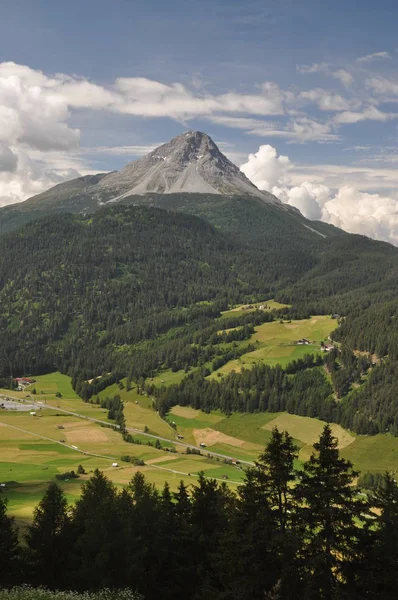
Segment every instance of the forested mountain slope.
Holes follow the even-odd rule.
[[[184,311],[200,302],[211,301],[221,308],[255,294],[269,295],[276,283],[293,277],[293,269],[287,265],[285,272],[275,264],[274,257],[257,250],[245,248],[218,232],[203,220],[156,209],[118,207],[100,211],[89,217],[61,216],[39,220],[3,237],[0,242],[0,366],[2,374],[29,371],[46,370],[61,361],[62,366],[83,362],[96,372],[103,367],[104,355],[112,352],[112,333],[118,332],[118,345],[139,341],[188,318]],[[204,306],[195,308],[214,315],[216,308]]]
[[[304,241],[293,235],[281,241],[277,222],[265,245],[257,245],[221,232],[202,219],[184,214],[152,208],[119,205],[101,210],[87,216],[60,215],[35,221],[0,238],[0,377],[33,374],[59,369],[83,381],[109,371],[144,379],[161,368],[191,369],[216,360],[223,364],[232,358],[229,345],[218,344],[214,337],[220,327],[217,320],[221,310],[242,301],[264,300],[275,297],[293,306],[280,314],[256,313],[230,319],[223,327],[241,327],[238,340],[249,340],[256,325],[283,316],[289,319],[338,312],[343,318],[333,337],[350,351],[332,358],[329,367],[335,391],[348,405],[329,404],[330,391],[325,387],[324,400],[316,402],[317,376],[296,380],[312,394],[310,403],[289,404],[284,399],[289,379],[274,391],[273,410],[289,406],[288,410],[313,416],[326,414],[361,433],[375,433],[387,429],[398,432],[398,409],[394,392],[398,383],[397,354],[397,295],[398,249],[363,237],[339,233],[330,237]],[[354,358],[353,352],[375,353],[382,362],[370,372]],[[241,406],[259,406],[258,392],[254,389],[247,392],[254,400]],[[203,388],[202,373],[194,383]],[[250,342],[240,352],[251,352]],[[303,367],[295,365],[292,372]]]

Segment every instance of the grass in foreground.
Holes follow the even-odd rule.
[[[86,592],[82,593],[62,591],[63,592],[52,591],[42,588],[35,588],[28,586],[20,586],[9,589],[0,589],[0,600],[88,600],[143,600],[141,595],[130,590],[116,590],[103,589],[94,593]]]

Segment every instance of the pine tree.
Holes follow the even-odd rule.
[[[70,519],[67,501],[63,492],[56,483],[52,482],[48,486],[42,499],[34,512],[33,523],[28,529],[26,540],[34,572],[33,580],[37,583],[51,588],[62,587],[69,542],[70,538]]]
[[[253,468],[247,470],[244,484],[239,487],[239,495],[235,507],[230,516],[229,522],[221,537],[220,547],[216,563],[222,590],[216,598],[232,600],[263,600],[265,591],[270,590],[280,576],[280,568],[279,561],[275,561],[273,542],[275,537],[276,526],[266,492],[262,471]]]
[[[175,503],[175,512],[178,522],[180,528],[183,524],[188,524],[188,521],[191,509],[191,503],[187,488],[182,480],[181,480],[177,491],[173,495]]]
[[[304,465],[301,480],[295,489],[296,498],[301,504],[298,526],[302,539],[301,555],[305,588],[304,599],[331,600],[341,597],[350,563],[354,558],[357,551],[357,544],[361,531],[359,523],[363,518],[366,508],[365,503],[359,499],[357,489],[353,483],[358,474],[352,468],[352,464],[339,456],[338,441],[333,437],[330,425],[326,425],[318,442],[314,444],[315,452]]]
[[[207,598],[214,597],[214,591],[218,586],[219,574],[216,568],[217,558],[220,548],[220,541],[223,533],[227,527],[230,509],[233,499],[230,493],[225,486],[218,486],[216,480],[205,477],[203,472],[199,472],[198,484],[192,489],[191,529],[192,535],[191,561],[195,566],[195,573],[192,584],[195,591],[192,598]]]
[[[391,474],[386,473],[378,488],[370,497],[373,519],[367,533],[366,543],[362,548],[362,560],[354,574],[356,581],[356,588],[358,595],[371,600],[392,600],[397,597],[398,575],[398,485]]]
[[[294,496],[292,487],[292,483],[295,479],[294,462],[298,456],[298,450],[288,432],[281,432],[275,427],[272,432],[272,436],[263,453],[255,464],[258,470],[262,472],[262,476],[264,484],[264,491],[267,496],[268,501],[275,513],[274,517],[278,523],[281,533],[285,533],[287,526],[289,517],[294,507]]]
[[[275,427],[269,442],[253,468],[247,471],[244,485],[239,488],[239,497],[230,520],[230,528],[224,536],[220,556],[220,570],[222,574],[224,593],[219,597],[249,598],[260,599],[276,585],[283,590],[283,598],[289,598],[291,584],[293,580],[291,566],[295,549],[291,528],[291,523],[295,506],[292,489],[292,483],[295,477],[294,461],[297,456],[297,450],[291,437],[287,432],[282,433]],[[226,595],[228,590],[231,596]]]
[[[120,586],[117,554],[116,550],[120,551],[119,540],[119,535],[123,525],[117,509],[117,493],[116,488],[110,480],[100,471],[96,470],[91,478],[82,484],[82,493],[74,508],[73,517],[73,530],[76,542],[72,551],[74,578],[74,586],[81,589],[95,589],[99,587],[107,587]]]
[[[17,577],[19,569],[18,561],[19,551],[17,534],[14,528],[14,519],[7,516],[7,500],[0,497],[0,572],[1,576],[0,580],[3,585],[14,583]]]

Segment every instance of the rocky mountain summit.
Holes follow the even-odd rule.
[[[146,156],[136,161],[130,163],[119,172],[113,172],[101,179],[97,186],[98,201],[117,201],[128,196],[136,195],[190,193],[226,195],[244,195],[255,196],[273,204],[282,205],[280,201],[271,194],[261,191],[230,161],[222,154],[216,144],[207,134],[196,131],[189,131],[174,138],[169,142],[156,149]]]

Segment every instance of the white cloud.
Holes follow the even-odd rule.
[[[96,172],[86,166],[85,162],[64,152],[59,152],[43,153],[39,151],[32,151],[26,152],[19,148],[17,165],[14,171],[2,171],[0,168],[0,206],[19,202],[23,199],[40,193],[61,182],[87,174]]]
[[[386,241],[398,245],[398,199],[392,197],[366,193],[345,185],[329,200],[324,204],[322,219],[352,233],[363,234],[373,238]]]
[[[365,82],[366,87],[371,89],[375,93],[379,95],[387,97],[393,97],[390,99],[394,99],[394,96],[398,96],[398,79],[390,79],[382,77],[372,77],[366,79]]]
[[[334,70],[331,64],[324,62],[314,63],[310,65],[297,65],[296,68],[297,72],[304,74],[308,74],[321,73],[325,75],[330,76],[340,81],[345,87],[349,87],[353,83],[354,79],[353,75],[346,70],[341,68]]]
[[[357,58],[357,62],[362,63],[370,62],[374,60],[381,59],[390,59],[392,58],[390,54],[388,52],[384,51],[380,51]]]
[[[113,110],[120,113],[140,116],[163,117],[169,117],[177,119],[184,119],[216,113],[225,113],[238,112],[269,116],[285,114],[284,101],[292,96],[288,93],[284,93],[275,83],[265,82],[258,87],[260,93],[254,94],[239,94],[233,91],[218,95],[206,95],[194,93],[179,83],[166,84],[140,77],[133,78],[118,78],[113,87],[119,96],[114,98],[108,106]]]
[[[329,72],[330,66],[330,64],[325,62],[321,62],[319,63],[313,63],[310,65],[296,65],[296,70],[300,73],[307,74],[311,74],[319,72]]]
[[[110,146],[82,147],[79,152],[81,154],[93,155],[94,154],[102,154],[112,156],[143,156],[149,153],[166,142],[161,141],[155,144],[145,145],[132,145],[114,146]]]
[[[338,94],[329,92],[321,88],[317,88],[309,90],[300,93],[298,97],[301,100],[312,102],[316,104],[323,111],[344,111],[350,109],[350,102]]]
[[[322,206],[329,197],[330,190],[326,186],[314,184],[310,182],[305,182],[299,186],[281,188],[275,187],[271,190],[274,194],[284,202],[299,209],[306,218],[313,220],[318,220],[322,218]]]
[[[309,141],[336,141],[340,139],[338,135],[332,132],[332,124],[328,122],[323,122],[323,123],[307,117],[303,117],[291,121],[288,125],[287,130],[291,132],[292,138],[302,142]]]
[[[331,72],[331,76],[336,79],[340,81],[345,87],[349,87],[353,82],[354,78],[351,73],[350,73],[344,69],[339,69]]]
[[[355,187],[364,191],[373,192],[382,190],[384,194],[389,195],[394,193],[398,188],[398,170],[392,166],[390,168],[382,167],[372,167],[368,164],[372,159],[366,159],[367,166],[360,166],[364,162],[363,158],[360,165],[356,164],[352,165],[330,164],[306,165],[305,164],[295,165],[291,170],[290,174],[293,185],[300,185],[304,182],[309,181],[323,184],[333,189],[337,189],[343,186]]]
[[[197,89],[191,90],[179,83],[167,84],[141,77],[119,78],[108,86],[98,85],[83,78],[60,74],[49,76],[38,70],[11,62],[0,63],[0,173],[0,197],[2,203],[22,200],[30,195],[41,191],[65,177],[90,171],[87,165],[80,161],[81,171],[66,169],[54,159],[62,153],[79,154],[80,130],[70,126],[69,116],[76,109],[109,111],[117,114],[147,117],[168,117],[178,121],[213,115],[229,115],[233,113],[244,115],[274,116],[285,114],[285,104],[293,101],[294,95],[279,88],[275,83],[265,82],[258,86],[254,93],[238,93],[232,90],[218,95],[203,93]],[[111,154],[140,155],[153,148],[131,146],[105,151]],[[53,157],[51,166],[43,164],[43,156],[51,152]]]
[[[360,112],[349,111],[345,111],[338,114],[334,119],[335,123],[342,124],[352,124],[367,120],[371,120],[384,122],[391,119],[398,117],[398,113],[386,113],[373,106],[369,106]]]
[[[255,86],[253,93],[239,93],[233,90],[217,94],[206,93],[203,86],[194,84],[190,88],[179,83],[164,83],[143,77],[118,78],[106,86],[77,77],[61,74],[51,76],[23,65],[8,62],[0,64],[0,204],[20,201],[66,179],[93,172],[86,157],[95,154],[119,156],[140,156],[152,150],[157,144],[89,148],[80,148],[80,130],[70,125],[70,116],[75,110],[111,112],[115,114],[143,117],[168,117],[179,122],[201,117],[216,124],[242,130],[248,135],[268,139],[273,138],[285,140],[289,143],[334,142],[339,140],[339,127],[366,120],[386,121],[398,115],[379,110],[374,95],[398,97],[398,84],[396,80],[378,77],[366,79],[365,100],[354,97],[354,89],[348,99],[336,92],[318,88],[300,92],[284,90],[271,81]],[[379,200],[384,204],[394,183],[398,188],[398,177],[393,169],[372,169],[335,165],[311,167],[293,167],[287,157],[279,157],[272,146],[264,145],[246,161],[248,172],[262,186],[275,190],[287,201],[313,218],[320,214],[326,219],[325,206],[335,198],[343,187],[359,189],[373,197],[375,190],[384,190]],[[328,63],[322,62],[296,67],[302,73],[322,73],[340,82],[347,87],[353,83],[353,76],[346,69],[337,69]],[[321,112],[334,114],[318,120],[302,109],[313,103]],[[329,219],[344,218],[331,209],[339,204],[336,200],[328,210]],[[242,155],[233,148],[228,154],[237,161]],[[332,190],[325,202],[326,189]]]
[[[15,172],[17,167],[18,161],[18,157],[11,149],[11,148],[4,143],[0,142],[0,173],[4,172],[5,173],[11,173]]]
[[[269,145],[262,145],[256,153],[249,155],[247,162],[240,167],[241,171],[260,189],[264,190],[271,191],[274,186],[280,186],[287,185],[290,181],[287,175],[288,170],[290,166],[290,159],[286,156],[277,156],[277,150]]]
[[[324,166],[320,168],[313,181],[309,178],[295,184],[295,167],[287,156],[278,156],[276,149],[271,146],[260,146],[258,152],[250,155],[246,163],[241,166],[241,170],[260,188],[272,192],[284,202],[299,209],[309,219],[318,219],[332,224],[352,233],[357,233],[398,245],[398,199],[394,195],[364,192],[352,185],[336,185],[331,187],[320,181],[321,170],[327,171]],[[338,166],[331,166],[330,170],[334,170],[334,178],[339,170]],[[334,183],[338,184],[335,178]]]
[[[216,116],[207,117],[212,122],[216,124],[239,129],[244,130],[248,135],[261,137],[286,139],[291,143],[301,143],[313,141],[322,142],[334,142],[340,139],[338,135],[332,131],[333,124],[328,122],[323,123],[307,117],[300,117],[291,119],[284,125],[270,121],[264,121],[259,119],[251,118],[227,116]]]

